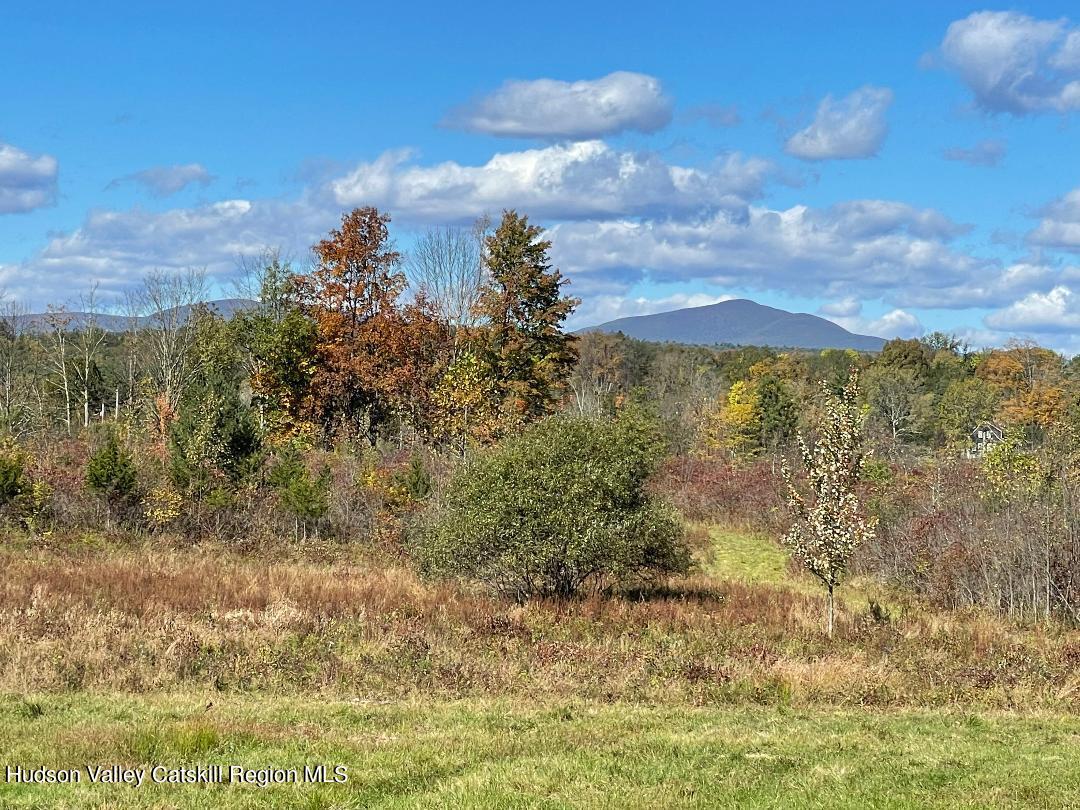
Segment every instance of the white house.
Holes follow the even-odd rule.
[[[1004,432],[1002,428],[992,422],[981,422],[970,433],[971,444],[967,452],[968,457],[980,457],[1004,441]]]

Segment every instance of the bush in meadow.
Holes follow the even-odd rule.
[[[473,579],[521,602],[531,597],[567,597],[586,591],[602,591],[688,570],[689,555],[675,510],[646,491],[645,484],[664,456],[664,443],[655,423],[636,413],[625,413],[614,421],[564,416],[550,417],[463,465],[452,478],[441,501],[433,505],[414,542],[414,552],[423,570],[431,574]]]

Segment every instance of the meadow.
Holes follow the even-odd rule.
[[[903,594],[861,579],[848,588],[833,640],[821,630],[822,597],[768,536],[734,528],[694,525],[695,573],[644,592],[518,606],[463,585],[420,580],[405,567],[331,542],[231,554],[226,548],[113,545],[103,539],[8,548],[0,553],[0,744],[6,763],[37,766],[230,764],[301,767],[314,761],[348,766],[345,785],[208,786],[0,785],[0,807],[435,807],[774,806],[778,807],[1069,806],[1080,787],[1080,633],[1055,625],[1025,627],[980,613],[929,611]]]
[[[77,311],[55,304],[38,316],[11,300],[0,306],[0,743],[5,765],[0,807],[409,806],[1070,806],[1080,791],[1080,360],[1025,340],[976,350],[951,333],[867,343],[873,350],[671,345],[602,332],[568,333],[577,306],[543,228],[511,206],[499,218],[405,235],[411,252],[399,253],[390,213],[368,204],[351,210],[296,264],[274,251],[240,259],[237,299],[207,302],[223,279],[194,269],[153,270],[132,288],[84,291]],[[6,769],[217,765],[252,767],[347,766],[346,784],[248,788],[13,784]]]

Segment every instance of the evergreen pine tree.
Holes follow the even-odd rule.
[[[298,448],[291,444],[279,454],[277,462],[270,470],[268,481],[276,491],[284,508],[293,515],[296,522],[296,535],[302,530],[306,539],[309,525],[317,526],[325,517],[329,509],[332,478],[330,468],[325,464],[317,477],[312,477]]]
[[[176,486],[197,494],[204,494],[218,481],[234,487],[244,482],[261,464],[261,438],[252,410],[242,399],[235,383],[228,382],[219,373],[212,373],[193,393],[188,403],[170,429],[170,470]]]
[[[399,484],[408,494],[413,501],[420,501],[426,499],[432,490],[432,483],[431,476],[425,466],[419,453],[414,452],[411,456],[409,466],[403,471],[398,472],[395,476],[395,483]]]
[[[551,242],[541,239],[542,229],[529,224],[527,217],[510,210],[505,212],[496,233],[486,239],[485,265],[490,278],[481,293],[479,311],[486,321],[490,361],[504,410],[521,419],[532,420],[552,412],[559,401],[560,390],[576,359],[573,337],[563,332],[561,326],[577,305],[577,299],[562,295],[562,288],[567,282],[558,269],[551,266],[548,256]]]
[[[29,491],[31,484],[26,472],[26,457],[23,451],[11,440],[5,440],[0,445],[0,505],[8,504]]]
[[[110,431],[103,445],[89,457],[86,474],[86,484],[90,490],[112,501],[129,497],[134,493],[137,473],[135,464],[131,456],[121,445],[115,432]]]
[[[88,489],[104,498],[107,511],[107,521],[111,521],[115,511],[121,509],[134,498],[136,486],[137,470],[132,457],[122,446],[115,431],[109,431],[105,441],[89,458],[86,471],[86,484]]]

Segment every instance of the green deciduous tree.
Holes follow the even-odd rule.
[[[234,328],[244,350],[252,394],[252,405],[259,415],[261,429],[270,436],[280,438],[305,432],[304,418],[311,410],[311,385],[315,370],[315,324],[301,312],[297,302],[293,268],[274,254],[269,254],[257,268],[249,265],[244,293],[258,296],[258,305],[234,316]]]
[[[751,380],[740,380],[733,383],[724,404],[717,410],[705,415],[704,442],[708,449],[725,449],[736,457],[750,457],[765,449],[773,449],[787,441],[794,432],[797,421],[797,412],[794,399],[784,382],[771,373]]]
[[[996,411],[998,397],[994,390],[979,378],[969,377],[951,382],[943,393],[939,403],[939,421],[946,441],[954,445],[966,445],[970,440],[971,431],[981,422],[990,420]]]
[[[895,370],[904,369],[911,372],[918,383],[924,381],[929,372],[933,354],[932,349],[923,341],[916,339],[904,339],[896,338],[886,342],[874,364],[876,366]]]
[[[885,427],[894,442],[902,442],[914,433],[918,414],[918,403],[923,387],[917,374],[911,367],[905,366],[896,367],[876,365],[866,372],[865,379],[868,400],[873,414]]]
[[[795,432],[798,419],[796,403],[787,384],[780,378],[772,374],[766,374],[755,381],[755,391],[757,395],[760,424],[760,443],[763,448],[775,448],[786,443]]]

